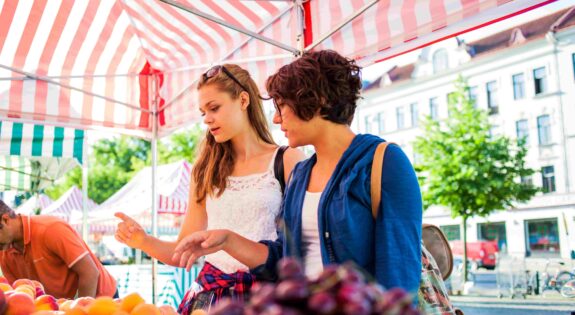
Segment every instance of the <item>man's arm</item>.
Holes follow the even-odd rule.
[[[78,297],[83,297],[87,296],[92,297],[96,297],[98,282],[100,274],[96,264],[89,253],[87,253],[82,257],[69,268],[77,273],[79,278],[78,285]]]

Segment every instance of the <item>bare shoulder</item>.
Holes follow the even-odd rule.
[[[296,164],[306,158],[304,153],[300,150],[296,148],[292,148],[290,147],[285,151],[284,156],[284,172],[286,176],[287,177],[291,172]]]

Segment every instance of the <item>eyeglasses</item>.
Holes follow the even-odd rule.
[[[216,65],[206,71],[203,75],[203,80],[206,81],[220,73],[220,71],[223,71],[226,75],[240,86],[244,91],[248,92],[248,89],[242,84],[239,81],[235,76],[222,65]]]

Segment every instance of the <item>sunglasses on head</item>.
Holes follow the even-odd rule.
[[[222,65],[216,65],[206,71],[203,75],[203,80],[206,81],[211,78],[215,76],[221,72],[225,73],[228,77],[238,84],[243,90],[247,92],[249,90],[241,83],[240,83],[238,79],[229,71]]]

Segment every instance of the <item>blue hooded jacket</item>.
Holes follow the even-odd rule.
[[[412,293],[416,293],[419,287],[421,268],[421,244],[422,204],[420,189],[413,167],[401,149],[395,145],[388,146],[383,162],[381,200],[376,221],[372,217],[370,192],[371,186],[371,169],[376,146],[384,140],[372,135],[357,135],[346,150],[338,163],[321,196],[318,208],[318,221],[322,261],[324,265],[352,261],[375,277],[378,282],[386,288],[400,287]],[[255,268],[251,271],[257,275],[275,275],[277,262],[284,256],[303,257],[302,236],[302,207],[312,168],[316,162],[316,154],[296,165],[286,189],[282,206],[284,226],[277,241],[260,241],[268,246],[269,254],[266,263]]]

